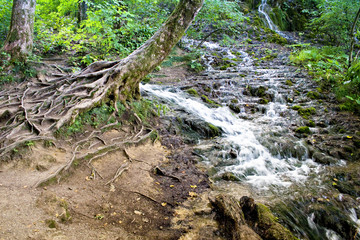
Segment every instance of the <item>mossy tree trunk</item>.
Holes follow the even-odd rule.
[[[353,55],[355,40],[355,36],[354,32],[355,34],[356,25],[359,19],[360,15],[360,7],[359,9],[354,20],[351,30],[350,35],[350,41],[351,41],[350,45],[350,49],[349,62],[348,67],[350,67],[352,63],[353,59]]]
[[[32,52],[33,42],[33,33],[35,10],[36,4],[36,0],[13,0],[13,4],[11,22],[10,29],[4,44],[3,50],[11,55],[11,60],[16,60],[25,61],[27,55]]]
[[[139,82],[166,58],[174,46],[181,38],[201,8],[204,0],[180,0],[176,8],[161,28],[147,41],[138,49],[125,58],[118,61],[107,62],[103,61],[93,63],[76,75],[65,76],[47,81],[42,80],[29,82],[12,89],[0,92],[0,127],[2,131],[0,135],[0,156],[7,152],[17,144],[32,140],[52,136],[53,131],[77,118],[78,114],[105,102],[112,102],[115,108],[117,100],[124,101],[140,97]]]

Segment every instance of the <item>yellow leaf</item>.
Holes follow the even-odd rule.
[[[189,186],[194,189],[198,186],[195,185],[191,185]]]
[[[352,139],[354,137],[350,136],[347,136],[348,139]]]
[[[338,181],[338,179],[337,178],[333,178],[334,181]]]
[[[189,192],[189,196],[193,198],[197,197],[197,193],[195,192]]]
[[[159,185],[161,184],[158,182],[154,182]]]
[[[173,188],[174,186],[175,185],[170,185],[170,188]]]
[[[166,206],[167,204],[168,203],[164,202],[160,204],[163,206]]]

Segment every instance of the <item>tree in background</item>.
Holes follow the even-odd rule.
[[[27,56],[31,53],[33,46],[33,37],[34,21],[36,4],[36,0],[13,0],[13,4],[11,22],[10,29],[9,31],[3,47],[3,50],[11,55],[11,60],[25,61]]]

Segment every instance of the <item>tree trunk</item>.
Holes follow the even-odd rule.
[[[166,58],[174,46],[181,38],[201,8],[204,0],[180,0],[176,8],[161,28],[147,41],[138,49],[122,60],[110,62],[103,61],[95,62],[76,75],[66,76],[49,80],[33,81],[21,84],[15,88],[0,92],[0,144],[0,157],[17,145],[26,141],[42,139],[52,136],[52,132],[75,119],[78,114],[106,101],[111,101],[116,109],[118,99],[123,102],[140,97],[139,86],[140,81]]]
[[[31,53],[33,45],[33,31],[35,11],[36,4],[36,0],[13,0],[13,4],[11,22],[10,29],[4,44],[3,50],[11,55],[11,60],[16,60],[25,61],[27,55]]]
[[[349,63],[348,67],[350,67],[352,63],[353,58],[354,42],[355,44],[354,38],[355,38],[354,34],[356,27],[357,22],[360,16],[360,7],[359,9],[353,23],[350,34],[351,41],[350,48]]]
[[[81,22],[87,18],[87,9],[88,7],[85,1],[79,1],[78,4],[78,15],[77,13],[78,20],[78,24],[80,27]]]

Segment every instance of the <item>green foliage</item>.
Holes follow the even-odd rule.
[[[348,70],[346,74],[346,81],[344,82],[344,86],[347,90],[346,97],[350,100],[358,105],[359,108],[360,104],[360,62],[359,60],[355,62],[354,62],[350,68]]]
[[[4,52],[0,52],[0,85],[8,83],[17,82],[19,82],[25,79],[31,78],[36,76],[37,72],[35,68],[29,63],[26,60],[25,62],[21,61],[10,61],[10,55]],[[29,57],[28,55],[28,60],[37,61],[39,60],[34,56],[30,55]]]
[[[359,6],[359,0],[317,0],[317,7],[319,10],[319,17],[314,18],[309,25],[310,30],[323,42],[328,43],[335,45],[341,45],[346,46],[349,42],[349,33],[354,19]]]
[[[235,36],[240,34],[241,30],[241,24],[245,18],[240,10],[240,5],[235,2],[226,0],[207,0],[198,15],[197,15],[195,23],[191,26],[187,32],[188,36],[195,39],[202,39],[212,31],[216,31],[217,33],[221,33],[222,37],[224,33],[230,36]]]
[[[323,81],[322,84],[332,87],[341,82],[344,77],[344,70],[345,72],[348,57],[341,48],[325,46],[326,47],[320,48],[311,47],[298,51],[294,52],[290,57],[290,61],[295,64],[300,65],[304,67],[308,70],[310,74],[314,76],[316,81]]]
[[[309,74],[313,76],[316,81],[320,84],[321,88],[333,91],[336,95],[341,104],[340,107],[343,110],[360,111],[360,65],[359,61],[354,62],[351,67],[347,70],[347,63],[348,57],[341,48],[326,46],[325,47],[319,48],[311,47],[296,51],[290,56],[291,62],[295,64],[300,65],[307,69]],[[315,92],[308,93],[308,97],[314,99],[318,99],[319,94]]]
[[[14,1],[10,0],[0,0],[0,7],[1,5],[0,12],[0,20],[1,18],[0,25],[0,48],[7,35],[7,33],[9,29],[11,19],[12,3]]]
[[[56,1],[38,0],[35,25],[36,49],[43,53],[56,53],[60,51],[69,51],[74,50],[85,58],[81,60],[82,64],[86,65],[90,64],[93,60],[101,58],[105,55],[114,54],[120,54],[120,57],[124,57],[137,48],[153,34],[169,14],[170,7],[160,8],[159,5],[166,6],[174,5],[172,0],[164,1],[134,1],[130,0],[126,1],[85,1],[88,5],[87,18],[80,23],[78,22],[76,17],[78,10],[78,0],[60,0]],[[84,54],[90,51],[95,52],[92,59]]]
[[[147,123],[149,120],[154,114],[154,109],[155,107],[152,101],[146,99],[142,99],[138,101],[132,101],[134,102],[130,103],[130,106],[132,110],[143,122]],[[162,109],[165,111],[167,110]]]
[[[91,126],[94,128],[98,128],[101,125],[106,124],[110,124],[115,122],[115,118],[114,117],[110,117],[114,110],[113,106],[110,106],[106,104],[103,104],[102,106],[94,108],[89,111],[80,114],[73,122],[73,123],[58,130],[57,134],[60,135],[69,136],[73,134],[78,133],[83,131],[86,125]]]

